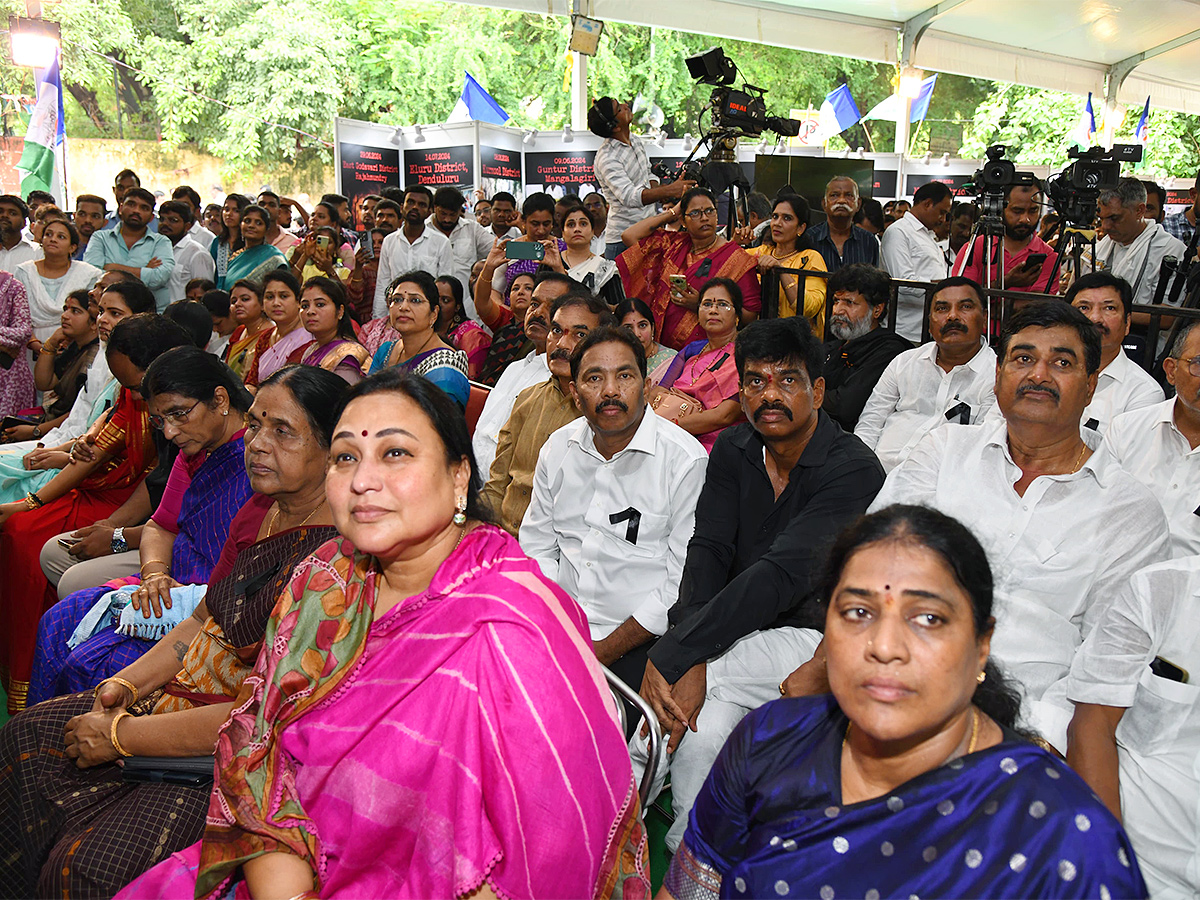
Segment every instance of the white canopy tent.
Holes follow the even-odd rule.
[[[456,0],[467,3],[564,16],[577,12],[602,20],[669,28],[794,48],[1083,94],[1092,92],[1110,108],[1120,104],[1140,106],[1149,95],[1152,106],[1200,115],[1200,0],[946,0],[933,6],[929,0]]]

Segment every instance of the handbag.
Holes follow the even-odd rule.
[[[694,397],[674,388],[667,388],[653,399],[650,405],[656,414],[676,424],[690,415],[705,408],[703,403]]]

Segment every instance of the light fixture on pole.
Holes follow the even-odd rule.
[[[565,143],[573,143],[573,129],[568,125],[564,127],[562,134],[562,141]]]
[[[950,158],[948,150],[942,154],[941,158],[941,162],[943,167],[949,167],[949,160]]]
[[[913,100],[919,96],[924,75],[923,71],[911,66],[906,66],[901,72],[898,83],[897,92],[902,99]]]
[[[654,141],[654,145],[661,149],[665,148],[665,144],[666,136],[664,131],[660,131]]]
[[[694,147],[694,139],[690,133],[685,133],[683,140],[683,146],[682,148],[684,153],[690,153]]]
[[[414,125],[414,143],[422,143],[426,140],[423,134],[423,130],[421,125]]]
[[[9,16],[10,54],[14,65],[38,68],[46,68],[54,62],[55,56],[61,45],[61,36],[59,24],[39,18],[30,18]]]
[[[527,130],[522,139],[522,144],[529,145],[533,144],[537,134],[536,130]]]
[[[859,160],[862,160],[866,158],[866,154],[864,148],[860,147],[857,150],[856,155]]]
[[[396,127],[390,139],[393,144],[397,146],[401,144],[403,136],[403,132],[401,127]]]

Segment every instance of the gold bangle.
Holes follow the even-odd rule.
[[[140,565],[139,570],[140,571],[144,570],[148,566],[155,564],[165,566],[169,569],[169,565],[166,561],[155,559],[151,559]]]
[[[122,747],[117,737],[117,730],[119,722],[125,717],[131,717],[131,715],[127,710],[122,710],[113,717],[110,729],[110,741],[113,747],[121,757],[130,757],[133,755]]]
[[[138,689],[132,682],[118,676],[112,676],[99,682],[94,689],[93,695],[94,699],[99,693],[102,687],[109,682],[114,682],[128,689],[133,698],[128,705],[132,705],[137,703],[140,696]]]

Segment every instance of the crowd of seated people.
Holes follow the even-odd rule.
[[[1002,261],[987,272],[973,208],[934,183],[880,209],[845,175],[830,180],[819,208],[790,190],[751,197],[744,227],[728,226],[716,195],[691,181],[659,186],[643,167],[627,104],[603,97],[592,106],[600,190],[581,197],[478,195],[414,184],[352,199],[329,193],[311,208],[269,190],[210,203],[183,184],[162,204],[126,169],[113,182],[115,205],[88,193],[66,214],[42,196],[0,196],[0,396],[7,417],[0,435],[0,676],[11,716],[0,732],[0,897],[616,897],[909,896],[1184,897],[1200,892],[1200,704],[1194,598],[1199,596],[1200,323],[1170,310],[1160,367],[1126,340],[1144,326],[1145,277],[1128,277],[1132,246],[1175,252],[1133,178],[1101,196],[1096,215],[1107,238],[1079,276],[1058,278],[1056,250],[1040,236],[1041,185],[1006,194]],[[668,865],[651,873],[647,802],[669,789]],[[1003,278],[1015,296],[1003,307],[987,289]],[[613,692],[611,678],[641,695],[639,706]]]

